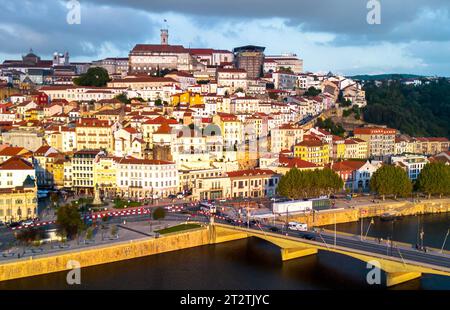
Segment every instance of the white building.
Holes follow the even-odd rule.
[[[117,186],[118,194],[124,197],[133,198],[150,198],[155,195],[159,197],[166,197],[170,194],[177,193],[179,180],[178,171],[174,162],[158,160],[140,159],[130,157],[116,158],[117,168]]]
[[[403,168],[407,173],[409,178],[412,180],[416,180],[424,166],[429,162],[426,156],[420,155],[407,155],[403,156],[395,156],[391,157],[391,159],[392,163]]]

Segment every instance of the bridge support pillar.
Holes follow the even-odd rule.
[[[387,278],[387,282],[386,284],[388,287],[403,283],[417,278],[421,277],[422,273],[420,272],[387,272],[386,274]]]
[[[293,259],[310,255],[317,254],[318,250],[314,248],[308,248],[300,247],[298,248],[281,248],[281,256],[283,261],[289,260]]]

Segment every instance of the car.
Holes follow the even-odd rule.
[[[26,220],[22,222],[22,225],[25,226],[29,226],[35,223],[34,222],[34,221],[30,219],[28,220]]]
[[[309,240],[315,240],[315,236],[312,234],[305,234],[301,236],[301,238]]]
[[[176,196],[177,199],[183,199],[184,197],[185,196],[181,193],[178,193]]]
[[[273,232],[278,232],[280,229],[278,227],[272,226],[268,229]]]
[[[18,222],[13,222],[8,225],[9,228],[12,228],[17,227],[22,225]]]
[[[175,199],[178,197],[176,195],[172,194],[168,195],[168,198],[171,199]]]

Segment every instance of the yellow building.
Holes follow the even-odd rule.
[[[345,157],[346,148],[345,139],[337,136],[333,136],[333,140],[332,145],[333,149],[332,153],[332,157],[335,159],[344,159]]]
[[[186,93],[176,94],[171,97],[172,105],[172,106],[176,106],[181,103],[189,103],[190,106],[200,105],[204,104],[204,97],[197,93],[194,94],[190,92],[184,92]]]
[[[34,108],[26,111],[25,111],[24,115],[24,119],[30,121],[34,121],[32,120],[38,121],[42,120],[45,118],[44,111],[43,109]]]
[[[329,144],[323,142],[318,140],[306,140],[294,146],[294,156],[306,161],[320,165],[324,165],[329,163],[330,151]]]
[[[364,159],[368,158],[368,142],[358,138],[352,138],[350,139],[346,139],[345,142],[345,158],[348,159]]]
[[[37,214],[37,191],[36,187],[17,187],[15,188],[4,188],[0,189],[0,220],[4,222],[24,220],[30,218],[35,218]]]
[[[95,187],[97,184],[101,194],[103,196],[113,197],[115,195],[117,184],[116,180],[117,176],[116,177],[117,170],[116,163],[112,157],[99,157],[94,160],[93,171],[93,181]]]
[[[242,142],[243,137],[242,134],[243,129],[242,122],[238,119],[236,115],[233,114],[223,113],[220,112],[213,116],[213,124],[219,125],[220,133],[223,137],[223,143],[225,147],[229,150],[233,150],[234,146]]]
[[[53,172],[54,186],[59,189],[64,187],[64,163],[69,160],[61,159],[57,159],[53,164]]]

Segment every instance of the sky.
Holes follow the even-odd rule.
[[[294,53],[304,60],[304,70],[315,72],[329,72],[347,75],[361,74],[406,73],[425,75],[450,76],[450,1],[444,0],[240,0],[80,0],[80,24],[67,23],[71,0],[0,0],[0,61],[7,59],[19,59],[31,49],[44,59],[50,59],[53,53],[68,51],[72,61],[90,61],[110,57],[126,57],[134,45],[140,43],[160,44],[160,30],[166,18],[169,31],[169,44],[182,44],[186,47],[207,47],[231,50],[235,47],[249,44],[266,46],[266,54]],[[367,18],[372,2],[380,2],[380,24],[368,24]]]

